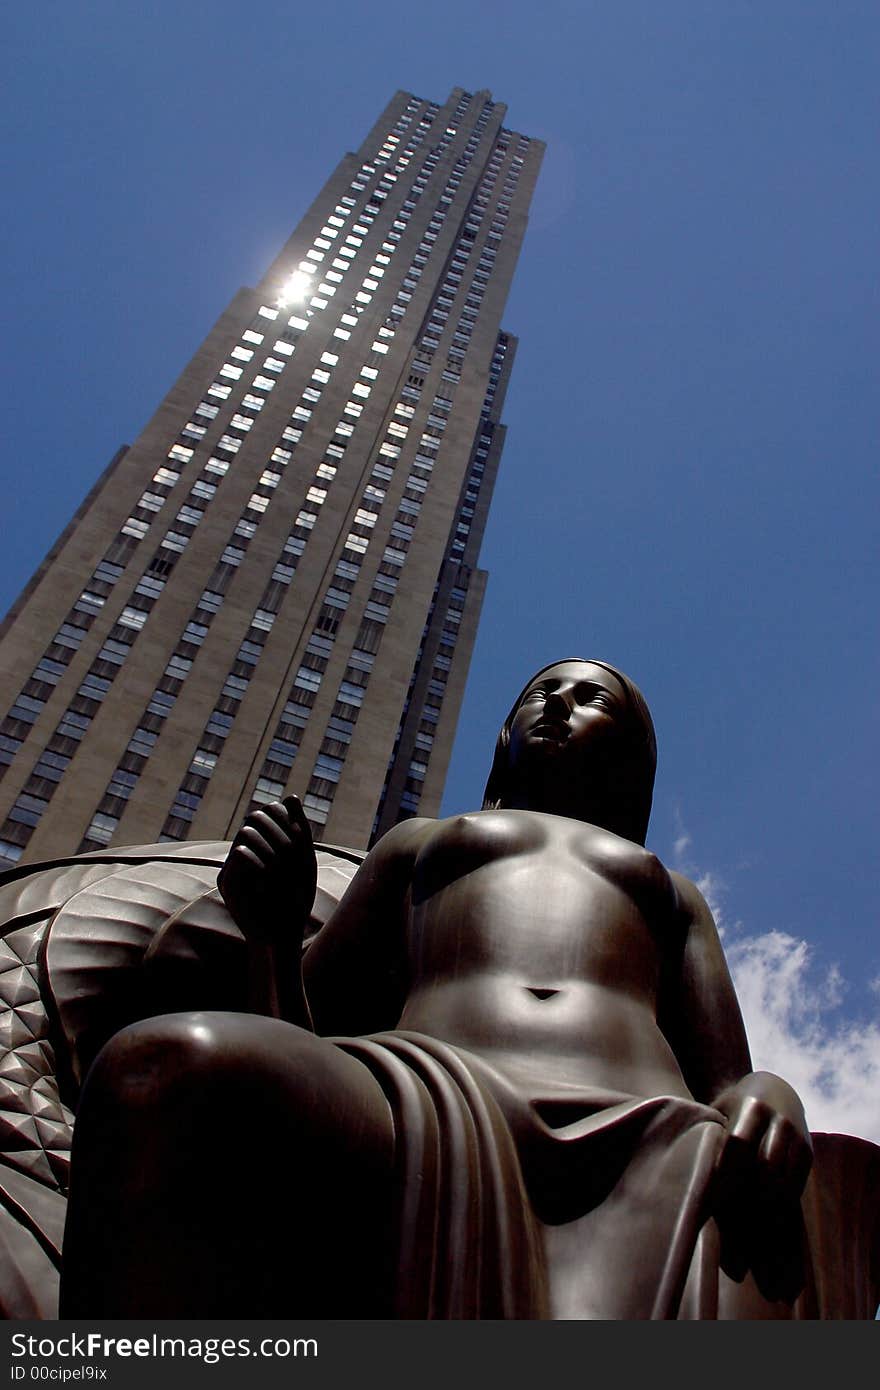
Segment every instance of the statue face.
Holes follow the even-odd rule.
[[[539,674],[526,690],[511,724],[509,756],[511,767],[535,770],[538,764],[556,763],[561,775],[578,779],[588,773],[591,764],[595,767],[604,765],[613,753],[627,714],[627,695],[621,683],[603,667],[587,662],[571,661],[562,663]]]

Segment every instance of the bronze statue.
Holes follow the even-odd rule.
[[[752,1071],[742,1021],[711,914],[695,887],[644,849],[657,754],[650,714],[635,685],[606,664],[576,659],[545,667],[525,686],[500,734],[482,811],[438,821],[403,821],[375,846],[301,959],[300,944],[315,890],[315,858],[307,821],[295,797],[249,815],[218,876],[219,892],[248,945],[238,1007],[185,1012],[173,970],[193,954],[173,921],[158,957],[156,1014],[118,1032],[96,1058],[78,1106],[60,1308],[64,1317],[768,1318],[833,1316],[835,1273],[815,1178],[802,1202],[812,1146],[799,1097],[780,1077]],[[867,1199],[871,1268],[848,1308],[877,1306],[877,1202]],[[877,1184],[877,1150],[855,1140],[867,1192]],[[836,1146],[817,1146],[832,1188],[841,1170]]]

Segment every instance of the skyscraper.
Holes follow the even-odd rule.
[[[238,292],[133,446],[121,448],[5,619],[0,650],[0,865],[150,840],[226,839],[252,805],[293,791],[302,797],[317,838],[358,847],[405,815],[437,813],[487,576],[475,567],[504,437],[500,416],[516,343],[500,323],[544,146],[502,127],[506,109],[488,94],[455,88],[443,106],[398,91],[355,154],[346,154],[259,285]]]

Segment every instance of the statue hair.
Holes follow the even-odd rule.
[[[639,842],[644,843],[650,815],[657,758],[656,735],[647,702],[638,687],[625,675],[607,662],[579,657],[568,657],[549,663],[531,676],[519,694],[500,731],[496,744],[493,762],[485,788],[482,809],[497,809],[503,802],[507,786],[509,745],[511,725],[526,692],[543,673],[561,665],[575,662],[597,666],[607,671],[619,681],[626,695],[632,761],[629,770],[634,782],[633,828],[638,831]]]

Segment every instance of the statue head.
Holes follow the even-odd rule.
[[[570,657],[542,668],[525,684],[501,729],[484,795],[483,809],[515,805],[586,819],[643,844],[650,814],[656,762],[656,741],[652,719],[643,695],[630,679],[605,662]]]

